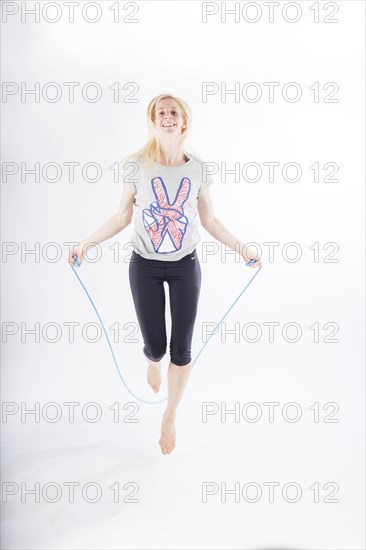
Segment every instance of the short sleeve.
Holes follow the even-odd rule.
[[[126,184],[136,195],[141,177],[141,167],[140,163],[138,159],[134,159],[130,160],[122,161],[122,180],[124,184]]]
[[[212,175],[208,174],[204,175],[206,176],[202,176],[202,180],[201,185],[199,191],[199,193],[202,193],[204,191],[214,183],[214,179]]]

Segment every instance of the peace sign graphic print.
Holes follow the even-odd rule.
[[[144,209],[142,215],[145,228],[149,236],[155,252],[163,254],[180,250],[182,246],[183,240],[188,224],[188,220],[184,213],[183,205],[187,200],[189,196],[191,188],[191,182],[189,178],[183,177],[178,188],[174,202],[170,202],[165,184],[161,177],[156,177],[151,180],[152,188],[157,201],[151,203],[149,209]]]

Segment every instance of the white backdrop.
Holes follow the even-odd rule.
[[[2,247],[2,547],[8,549],[314,549],[364,549],[364,119],[364,2],[309,2],[279,3],[271,23],[266,2],[237,2],[239,17],[221,18],[226,3],[190,1],[110,2],[80,3],[71,24],[65,2],[41,3],[39,21],[21,11],[34,8],[35,2],[2,2]],[[260,243],[263,267],[196,362],[177,416],[177,447],[169,457],[161,454],[158,442],[164,404],[146,405],[131,397],[121,382],[94,311],[67,261],[67,242],[82,240],[102,225],[118,208],[123,185],[111,167],[146,142],[145,108],[152,97],[166,90],[186,100],[194,113],[190,141],[204,160],[218,167],[211,193],[216,215],[241,241]],[[125,380],[136,395],[151,401],[165,398],[168,353],[163,360],[164,381],[158,398],[146,384],[146,366],[128,279],[130,226],[101,246],[101,262],[84,262],[78,272],[100,312]],[[219,320],[254,274],[216,241],[201,228],[202,241],[198,249],[202,272],[202,289],[192,349],[194,358],[203,345],[205,323]],[[237,162],[241,169],[254,162],[263,170],[257,181],[246,181],[255,175],[224,178],[222,168],[232,169]],[[99,101],[88,102],[80,91],[93,81],[103,93]],[[97,181],[87,181],[81,168],[95,162],[102,171]],[[302,96],[295,103],[283,97],[287,83],[295,83]],[[21,94],[21,86],[34,90],[39,82],[40,98]],[[69,101],[67,82],[77,82],[74,102]],[[294,162],[301,172],[296,182],[293,167],[283,176],[283,167]],[[266,163],[280,163],[271,182]],[[276,83],[273,102],[268,99],[269,83]],[[46,85],[55,82],[62,97],[52,103],[56,88]],[[245,87],[252,82],[263,95],[253,103],[255,87]],[[24,171],[33,169],[39,162],[40,178]],[[75,176],[71,179],[66,163],[75,163]],[[75,421],[69,420],[70,403],[75,403]],[[218,11],[203,21],[203,9]],[[208,84],[216,92],[205,97],[203,91]],[[75,482],[74,503],[67,487]],[[238,86],[239,97],[224,94]],[[209,245],[216,247],[214,255],[204,255]],[[167,293],[167,325],[170,330],[169,298]],[[117,5],[120,10],[119,21],[112,22]],[[270,243],[276,243],[274,257],[269,256]],[[99,22],[86,21],[96,14],[100,10]],[[112,94],[119,83],[119,99]],[[223,413],[236,408],[237,416]],[[276,484],[271,499],[269,484]]]

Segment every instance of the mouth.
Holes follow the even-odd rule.
[[[172,127],[176,125],[173,123],[166,123],[168,124],[163,124],[162,127]]]

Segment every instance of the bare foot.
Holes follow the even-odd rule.
[[[161,366],[160,362],[156,363],[157,362],[149,362],[149,365],[147,373],[147,379],[148,383],[156,393],[160,390],[161,380]]]
[[[175,447],[176,442],[175,421],[175,416],[169,415],[169,416],[164,413],[161,428],[161,437],[159,441],[160,447],[161,445],[161,450],[163,454],[170,454]]]

